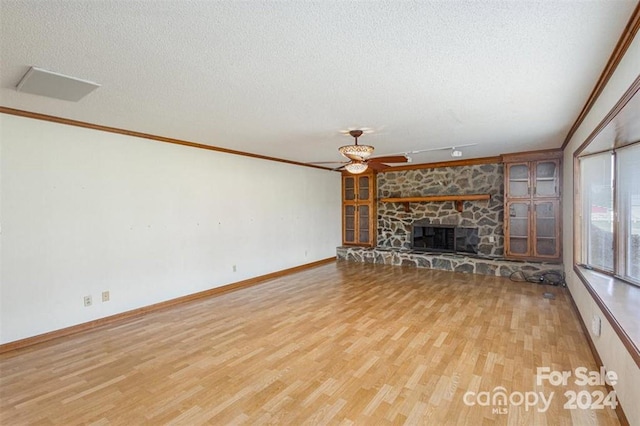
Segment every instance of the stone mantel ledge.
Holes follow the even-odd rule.
[[[369,248],[353,246],[339,246],[337,250],[337,258],[343,260],[367,263],[383,264],[401,266],[410,266],[449,271],[508,277],[516,271],[523,271],[526,275],[550,272],[562,274],[564,269],[562,263],[520,261],[494,257],[488,257],[448,253],[426,252],[420,252],[404,249],[378,248]]]

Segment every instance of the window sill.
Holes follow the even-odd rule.
[[[574,270],[598,305],[609,322],[636,363],[640,368],[640,308],[640,288],[613,277],[580,266],[574,265]]]

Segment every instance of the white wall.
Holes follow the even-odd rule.
[[[590,325],[593,314],[598,314],[602,319],[602,331],[599,337],[592,334],[591,337],[606,368],[616,372],[621,379],[615,389],[630,424],[640,426],[640,370],[582,283],[573,271],[573,181],[573,154],[612,108],[640,73],[640,37],[636,37],[614,74],[582,124],[576,132],[564,152],[563,213],[563,248],[568,287],[576,303],[585,324]]]
[[[8,115],[0,114],[1,188],[0,222],[1,226],[0,343],[6,343],[257,276],[334,256],[340,241],[340,174],[327,171],[227,154]],[[84,308],[82,298],[92,295],[94,305]],[[102,304],[100,293],[109,290],[111,301]]]

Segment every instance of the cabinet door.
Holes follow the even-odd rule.
[[[558,216],[559,214],[558,210],[559,204],[557,200],[547,200],[543,201],[534,201],[534,208],[533,217],[534,225],[534,256],[541,257],[555,258],[559,257],[559,237],[560,233]]]
[[[356,205],[352,204],[345,204],[343,207],[343,243],[347,244],[351,243],[352,244],[356,243]]]
[[[535,172],[533,194],[534,197],[555,197],[559,196],[559,160],[544,160],[534,163],[534,170]]]
[[[367,175],[363,176],[358,176],[358,193],[357,198],[359,202],[369,202],[371,199],[371,188],[372,190],[371,181],[371,177]]]
[[[506,167],[507,185],[506,190],[509,198],[530,198],[531,194],[530,187],[530,170],[529,163],[508,163]]]
[[[356,201],[356,180],[354,176],[343,176],[343,201]]]
[[[530,207],[531,203],[527,201],[514,201],[507,203],[508,221],[506,221],[507,225],[506,254],[516,256],[530,256]]]
[[[371,241],[370,228],[370,223],[371,215],[370,206],[366,204],[360,204],[357,209],[358,223],[358,244],[369,244]]]
[[[343,244],[350,244],[371,246],[375,244],[375,234],[374,221],[376,220],[375,211],[375,175],[369,174],[367,175],[343,175]]]

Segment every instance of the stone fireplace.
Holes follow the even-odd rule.
[[[480,194],[490,194],[490,200],[474,201],[464,201],[462,212],[457,210],[454,202],[432,202],[410,203],[408,212],[401,203],[378,203],[377,207],[378,213],[377,248],[384,248],[413,250],[412,242],[415,223],[449,227],[472,228],[477,230],[476,252],[479,256],[501,258],[504,252],[503,224],[504,220],[503,193],[503,164],[487,164],[385,172],[377,175],[378,198],[441,195]]]
[[[546,263],[504,259],[504,240],[503,229],[504,217],[503,164],[487,164],[394,171],[377,174],[378,198],[422,197],[436,195],[490,194],[490,200],[465,201],[461,213],[456,207],[455,202],[411,202],[406,210],[403,203],[377,202],[378,220],[377,247],[369,248],[352,246],[338,247],[337,258],[349,261],[395,265],[404,265],[451,271],[509,277],[514,272],[539,273],[551,271],[562,274],[563,267],[561,263]],[[439,248],[426,248],[430,238]],[[416,226],[431,228],[416,231]]]

